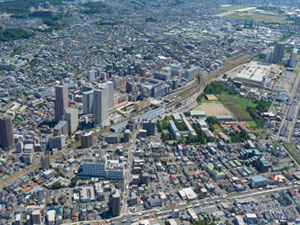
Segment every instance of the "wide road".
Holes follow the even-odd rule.
[[[286,122],[286,117],[289,111],[289,108],[293,105],[294,97],[295,96],[298,94],[295,89],[298,87],[300,80],[300,78],[299,73],[298,73],[292,88],[290,92],[290,96],[291,96],[288,104],[286,108],[285,107],[285,112],[283,116],[282,117],[282,121],[279,128],[278,132],[277,132],[275,140],[279,140],[280,139],[288,143],[289,143],[290,133],[292,133],[292,130],[293,126],[290,126],[290,131],[289,136],[288,138],[280,137],[280,133],[284,126],[287,121]],[[299,109],[299,102],[297,106],[297,112]],[[295,123],[297,119],[297,115],[295,119],[294,117],[294,123]],[[298,64],[297,67],[298,69]]]

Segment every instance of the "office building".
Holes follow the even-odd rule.
[[[284,55],[285,49],[285,45],[284,43],[280,43],[276,42],[275,45],[273,56],[273,62],[274,64],[278,64],[282,62]]]
[[[90,132],[89,132],[82,134],[81,139],[81,147],[83,148],[87,148],[92,146],[93,144],[93,134],[91,130]]]
[[[265,57],[265,61],[269,63],[272,63],[273,59],[273,51],[268,51],[270,52],[267,52]]]
[[[155,134],[155,130],[156,122],[151,120],[146,120],[148,121],[143,121],[143,129],[147,131],[147,136],[151,136]]]
[[[104,85],[100,87],[102,88],[96,89],[94,91],[94,126],[100,127],[102,128],[108,125],[109,125],[108,112],[109,111],[108,104],[108,89],[106,85]]]
[[[123,142],[124,141],[125,142],[129,142],[131,134],[130,130],[128,129],[127,128],[124,132]]]
[[[262,176],[254,176],[252,177],[251,178],[251,187],[254,188],[258,188],[266,186],[268,183],[268,179]]]
[[[14,225],[19,225],[23,224],[22,221],[22,217],[21,213],[19,213],[15,215],[15,220]]]
[[[117,144],[119,142],[119,138],[117,134],[111,134],[105,137],[105,141],[109,144]]]
[[[68,122],[64,120],[61,120],[54,128],[54,133],[53,131],[54,136],[58,136],[62,135],[67,136],[68,134]]]
[[[140,183],[143,184],[148,185],[149,181],[149,174],[146,172],[144,172],[141,176]]]
[[[46,217],[47,225],[53,225],[55,224],[55,220],[56,212],[55,210],[48,210],[47,213]]]
[[[61,136],[57,136],[51,137],[49,139],[49,147],[51,150],[56,149],[60,150],[63,149],[64,145],[65,147],[65,136],[63,135],[59,135]]]
[[[129,120],[127,126],[127,127],[131,132],[135,132],[134,131],[136,128],[136,124],[134,120]]]
[[[186,70],[184,74],[184,78],[187,78],[185,79],[189,80],[193,78],[197,75],[199,74],[200,67],[196,66],[197,67],[193,67]]]
[[[106,158],[96,157],[86,157],[88,158],[84,158],[82,163],[79,168],[78,173],[78,177],[83,178],[99,178],[115,180],[114,179],[120,180],[124,178],[124,165],[122,164],[117,160],[107,160]]]
[[[88,81],[92,82],[95,81],[97,76],[98,72],[97,70],[90,70],[89,72],[88,70],[87,77]]]
[[[64,111],[64,120],[67,121],[68,125],[68,131],[69,135],[74,133],[77,130],[78,126],[78,110],[75,108],[66,108]]]
[[[130,93],[134,91],[136,88],[135,83],[134,82],[130,80],[131,81],[127,81],[126,84],[126,93]]]
[[[109,211],[110,213],[113,217],[121,215],[120,214],[121,202],[121,198],[119,190],[115,189],[113,189],[112,192],[109,197]]]
[[[41,168],[44,170],[46,170],[50,168],[50,157],[48,153],[47,153],[41,157]]]
[[[94,93],[91,89],[90,91],[84,92],[83,93],[83,114],[92,114],[94,109],[94,104],[93,106],[94,98]]]
[[[170,85],[165,83],[157,83],[159,84],[155,84],[152,89],[151,97],[156,98],[162,97],[163,96],[167,94],[168,92],[169,94],[170,89]]]
[[[21,153],[21,152],[23,149],[23,142],[19,141],[18,141],[15,146],[15,152],[17,153]]]
[[[121,86],[122,81],[120,77],[116,76],[114,76],[113,75],[112,80],[114,84],[114,89],[120,88]]]
[[[32,224],[41,224],[41,215],[40,210],[33,210],[32,213]]]
[[[12,123],[12,118],[7,115],[5,115],[0,118],[0,147],[5,150],[8,150],[13,148],[14,146],[13,132]]]
[[[58,122],[61,120],[62,120],[64,113],[64,109],[68,107],[69,103],[68,98],[68,88],[67,84],[62,84],[64,85],[57,85],[55,88],[55,94],[56,98],[55,103],[55,121]]]
[[[111,109],[114,107],[114,83],[111,81],[107,81],[103,83],[103,84],[107,86],[108,90],[108,108]]]
[[[171,73],[169,72],[170,73],[155,72],[154,74],[154,78],[165,81],[169,81],[171,78]]]
[[[33,155],[33,151],[34,147],[33,144],[25,144],[24,146],[22,158],[23,158],[23,162],[27,164],[28,165],[30,165],[32,161]]]
[[[294,67],[295,63],[296,63],[296,59],[298,54],[298,49],[293,49],[293,51],[291,53],[290,58],[288,62],[288,67]]]

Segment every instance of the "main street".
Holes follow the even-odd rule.
[[[276,135],[275,140],[279,140],[277,139],[281,138],[282,141],[289,142],[291,137],[292,130],[294,126],[292,125],[287,128],[289,132],[289,135],[286,137],[280,137],[282,130],[286,128],[284,127],[287,126],[287,123],[290,123],[286,118],[289,112],[290,108],[294,106],[295,96],[296,98],[299,93],[297,93],[297,89],[296,89],[300,83],[300,78],[299,73],[298,73],[292,88],[290,92],[290,99],[287,105],[288,107],[285,108],[284,114],[282,118],[282,122],[281,123],[278,131]],[[297,115],[294,119],[291,123],[291,124],[295,124],[296,119],[297,121]],[[297,105],[296,111],[299,111],[299,102]],[[297,68],[299,68],[298,65],[297,63]]]
[[[122,193],[124,193],[123,198],[124,203],[122,208],[121,211],[122,212],[125,214],[128,213],[128,206],[127,202],[129,197],[130,192],[129,191],[129,185],[132,178],[131,173],[132,166],[133,160],[133,154],[135,150],[136,135],[133,131],[132,138],[132,139],[128,149],[128,159],[127,170],[126,175],[124,181],[124,190],[126,190]]]

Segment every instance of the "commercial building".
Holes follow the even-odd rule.
[[[12,120],[10,116],[6,115],[5,115],[0,118],[0,147],[5,150],[8,150],[13,148],[14,146],[13,131],[12,124]]]
[[[124,141],[125,142],[129,142],[131,134],[131,131],[128,129],[127,128],[124,132],[123,142]]]
[[[119,142],[119,138],[117,134],[111,134],[105,137],[105,141],[109,144],[117,144]]]
[[[273,56],[273,60],[271,61],[275,64],[278,64],[282,62],[284,55],[285,49],[285,45],[284,43],[280,43],[276,42],[275,45]]]
[[[147,136],[151,136],[155,134],[155,130],[156,122],[152,120],[145,120],[147,121],[143,121],[143,126],[142,124],[143,129],[147,131]]]
[[[48,210],[47,213],[47,218],[46,216],[47,220],[47,225],[54,225],[55,223],[55,219],[56,213],[55,212],[57,211],[53,210]]]
[[[196,67],[193,67],[186,70],[184,74],[184,78],[187,78],[185,79],[189,80],[193,78],[199,73],[200,69],[197,65]]]
[[[109,197],[109,211],[110,213],[113,217],[118,216],[120,215],[121,203],[121,196],[119,190],[115,189],[113,189]]]
[[[80,201],[84,203],[85,202],[89,202],[94,201],[96,200],[95,196],[95,192],[93,186],[84,186],[86,187],[81,187],[79,191],[80,193]]]
[[[252,177],[251,178],[251,187],[254,188],[258,188],[266,186],[268,183],[268,179],[262,176],[254,176]]]
[[[197,199],[197,195],[193,190],[192,188],[184,188],[178,191],[178,192],[181,198],[183,199],[192,200]]]
[[[45,179],[49,179],[53,177],[54,175],[54,171],[50,169],[46,170],[44,173],[43,171],[43,176]]]
[[[44,171],[45,170],[50,168],[50,157],[48,153],[47,153],[41,157],[41,167]]]
[[[68,125],[68,131],[69,135],[73,133],[77,130],[78,126],[78,109],[74,108],[68,108],[64,110],[64,120],[67,121]]]
[[[97,89],[94,90],[94,126],[100,127],[102,128],[108,125],[109,125],[108,112],[109,111],[108,104],[108,90],[107,86],[102,86],[101,88]]]
[[[61,136],[57,136],[51,137],[49,139],[49,147],[51,150],[56,149],[60,150],[63,149],[64,145],[65,147],[65,136],[63,135],[59,135]]]
[[[111,109],[114,107],[114,83],[110,81],[107,81],[102,84],[105,85],[106,85],[108,89],[108,108]]]
[[[169,94],[170,89],[170,85],[165,83],[157,83],[159,84],[155,84],[152,89],[152,93],[151,97],[156,98],[162,97],[163,96],[167,94],[168,92]]]
[[[32,224],[41,224],[41,214],[40,210],[33,210],[32,215]]]
[[[54,131],[53,135],[56,136],[58,136],[62,135],[67,136],[68,134],[68,122],[64,120],[62,120],[54,127]]]
[[[281,71],[280,67],[277,65],[272,64],[268,64],[261,62],[252,61],[239,68],[233,72],[231,76],[235,82],[237,81],[242,83],[246,85],[258,87],[264,87],[265,84],[269,84]]]
[[[156,72],[153,74],[154,78],[165,81],[167,81],[171,79],[171,73]]]
[[[286,66],[290,67],[294,67],[294,65],[295,65],[298,53],[298,49],[293,49],[292,53],[291,53],[288,63],[288,65]]]
[[[81,140],[81,147],[83,148],[87,148],[92,146],[93,144],[93,133],[94,132],[91,131],[87,132],[83,134],[82,133]]]
[[[25,144],[24,146],[23,153],[23,157],[22,155],[23,161],[23,162],[27,164],[27,165],[31,164],[33,156],[33,144]]]
[[[91,70],[87,72],[87,77],[88,81],[92,82],[96,80],[97,74],[98,76],[97,70]]]
[[[104,156],[104,158],[95,157],[97,158],[91,157],[93,158],[87,158],[83,159],[83,163],[80,166],[78,173],[78,177],[85,178],[90,178],[95,177],[93,178],[112,179],[116,179],[120,180],[124,178],[124,165],[119,162],[120,161],[114,160],[107,160]]]
[[[91,91],[83,92],[83,114],[92,114],[94,109],[94,91],[90,90]]]
[[[56,95],[55,104],[55,121],[58,122],[61,120],[62,120],[64,113],[64,109],[68,107],[69,103],[68,98],[68,88],[67,84],[62,84],[64,85],[57,85],[55,88],[55,97]]]
[[[153,110],[147,112],[141,115],[134,117],[133,120],[138,121],[142,121],[146,119],[152,120],[161,115],[165,112],[164,108],[162,107],[160,107]],[[122,132],[126,129],[128,125],[128,121],[125,121],[121,123],[113,126],[111,127],[111,131],[117,133]]]

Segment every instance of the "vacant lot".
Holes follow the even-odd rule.
[[[237,118],[241,120],[252,120],[251,116],[249,114],[246,109],[249,106],[255,106],[255,105],[250,99],[246,98],[238,97],[240,96],[231,95],[224,93],[222,94],[217,96],[227,109]]]
[[[207,116],[212,116],[227,115],[231,115],[230,111],[223,106],[223,104],[218,103],[214,103],[204,102],[195,109],[196,110],[201,110],[206,112]]]

